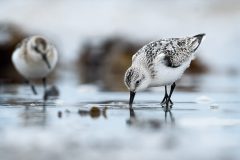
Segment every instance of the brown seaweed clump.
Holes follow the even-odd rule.
[[[186,71],[185,73],[188,74],[194,74],[194,75],[207,73],[209,69],[208,69],[207,65],[203,63],[199,57],[196,58],[196,59],[192,61],[190,66]]]
[[[0,74],[0,81],[9,83],[12,82],[18,82],[23,81],[15,69],[12,63],[11,58],[13,52],[17,44],[23,39],[27,37],[27,34],[23,32],[23,31],[19,26],[11,24],[5,23],[0,23]]]
[[[141,44],[136,44],[125,39],[117,37],[113,37],[105,40],[97,45],[90,43],[86,44],[84,48],[80,54],[80,57],[78,61],[78,67],[80,70],[80,81],[83,83],[89,83],[100,82],[104,90],[119,91],[126,90],[123,81],[123,76],[128,67],[131,65],[131,58],[134,53],[141,47]]]

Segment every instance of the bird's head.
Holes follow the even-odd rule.
[[[42,37],[38,36],[34,36],[36,37],[33,37],[33,42],[32,43],[34,44],[32,44],[34,48],[37,52],[44,53],[46,53],[48,50],[48,44],[46,39]]]
[[[44,38],[40,36],[34,36],[30,38],[31,48],[33,52],[32,52],[33,54],[34,52],[36,57],[40,57],[46,64],[49,69],[51,69],[50,62],[49,64],[48,57],[49,49],[49,45],[48,41]]]
[[[136,92],[141,91],[147,89],[151,81],[151,79],[150,75],[144,67],[138,67],[132,66],[125,72],[124,82],[127,88],[129,89],[130,93],[130,99],[129,104],[132,104]]]

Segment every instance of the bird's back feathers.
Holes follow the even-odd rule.
[[[156,41],[150,43],[144,46],[134,55],[133,55],[132,59],[133,63],[138,58],[136,57],[141,57],[140,55],[144,56],[145,57],[141,59],[145,59],[148,68],[151,68],[154,63],[156,63],[156,59],[159,60],[167,66],[170,67],[178,67],[185,62],[192,56],[193,52],[197,49],[201,42],[203,37],[206,34],[200,34],[192,37],[180,38],[173,38],[163,39]],[[157,57],[160,56],[161,58]]]

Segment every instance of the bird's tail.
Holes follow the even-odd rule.
[[[190,47],[193,52],[197,50],[197,49],[201,43],[203,39],[205,36],[205,34],[203,33],[201,34],[199,34],[194,36],[190,38]]]

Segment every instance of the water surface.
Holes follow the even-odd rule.
[[[70,159],[157,159],[162,158],[171,160],[180,159],[207,159],[211,160],[228,159],[239,159],[240,155],[239,151],[240,114],[239,86],[235,86],[232,82],[237,81],[236,78],[231,79],[225,78],[225,79],[209,77],[203,77],[200,81],[201,83],[191,91],[185,91],[177,90],[173,96],[174,106],[170,113],[165,113],[160,105],[163,94],[163,90],[158,91],[137,93],[133,110],[129,110],[127,103],[129,96],[128,92],[101,92],[94,86],[86,86],[82,85],[78,87],[63,84],[59,85],[60,93],[59,97],[49,99],[45,104],[42,100],[42,94],[36,96],[32,95],[30,88],[24,85],[1,85],[0,106],[0,155],[1,159],[22,159],[26,160],[35,159],[59,159],[61,160]],[[41,93],[41,86],[37,86],[38,92]],[[209,82],[215,82],[211,86]]]

